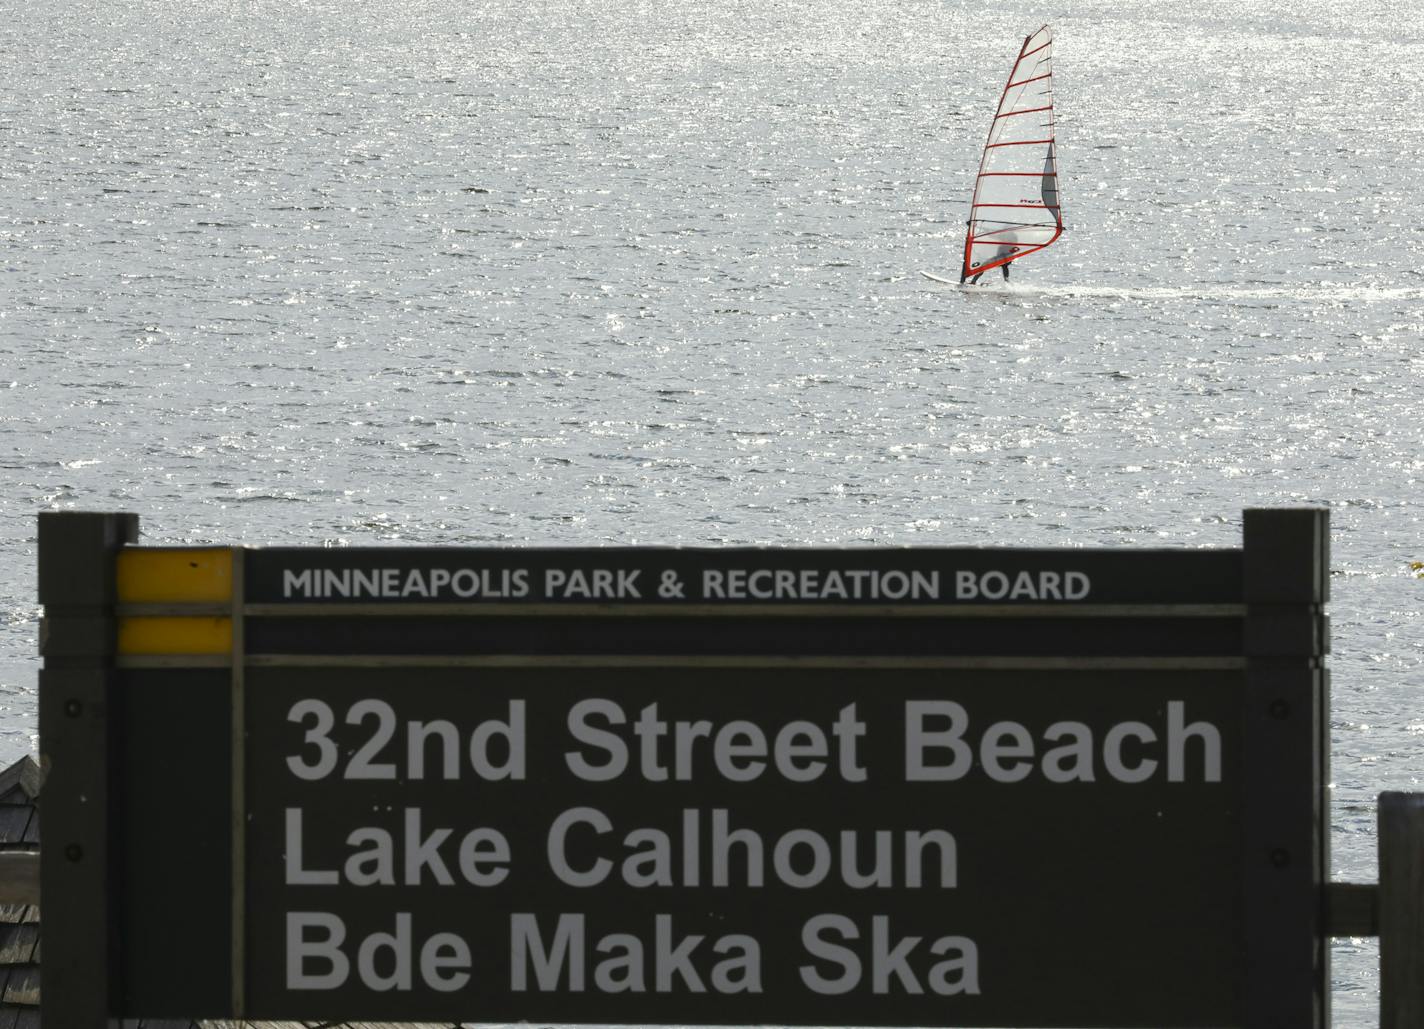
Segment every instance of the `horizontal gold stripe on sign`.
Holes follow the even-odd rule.
[[[230,602],[232,598],[233,552],[231,548],[125,548],[119,551],[117,559],[117,589],[119,603],[208,602]]]
[[[118,619],[118,654],[123,655],[154,654],[187,655],[231,654],[233,641],[232,620],[226,617],[140,617]]]

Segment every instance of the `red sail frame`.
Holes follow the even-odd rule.
[[[967,278],[1004,265],[1051,245],[1063,232],[1062,211],[1058,199],[1056,149],[1052,79],[1052,31],[1047,25],[1026,37],[1006,83],[987,137],[976,179],[964,249],[961,283]],[[1045,218],[1035,219],[1028,211],[1045,211]]]

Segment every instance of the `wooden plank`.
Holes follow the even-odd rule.
[[[1387,792],[1380,795],[1379,812],[1381,1029],[1416,1029],[1424,1024],[1424,793]]]
[[[38,1006],[40,1002],[40,970],[38,966],[28,965],[13,969],[2,998],[5,1003],[33,1006]]]
[[[37,907],[33,905],[18,903],[10,903],[0,902],[0,923],[16,924],[24,922],[38,922]]]
[[[40,904],[40,856],[38,852],[0,852],[0,904],[35,905]]]
[[[1379,936],[1379,891],[1377,885],[1333,882],[1327,885],[1326,896],[1326,935],[1337,937]]]
[[[23,840],[33,810],[31,806],[8,805],[0,805],[0,844],[16,844]]]
[[[0,965],[10,966],[34,963],[36,949],[39,939],[39,925],[32,924],[6,925],[0,926]]]
[[[115,553],[138,538],[137,515],[78,512],[42,512],[39,516],[38,594],[52,632],[41,645],[45,664],[40,674],[40,749],[46,772],[41,820],[45,845],[41,860],[44,891],[65,901],[46,908],[44,929],[48,958],[34,976],[34,1003],[38,1003],[42,973],[46,1024],[74,1029],[107,1029],[118,991],[116,886],[121,880],[111,842],[119,817],[112,784],[117,765],[112,666],[114,637]],[[6,994],[16,989],[13,975]]]
[[[1322,746],[1328,724],[1328,677],[1321,665],[1328,644],[1322,613],[1328,567],[1328,513],[1323,509],[1248,509],[1243,516],[1244,562],[1243,594],[1248,607],[1243,643],[1248,660],[1243,793],[1246,964],[1244,1029],[1322,1029],[1329,1025],[1329,949],[1325,942],[1324,895],[1329,865],[1325,755]]]

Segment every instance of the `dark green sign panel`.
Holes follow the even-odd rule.
[[[1321,1025],[1324,973],[1318,905],[1324,873],[1324,514],[1317,511],[1247,512],[1245,548],[1219,551],[161,550],[95,548],[117,575],[88,606],[44,596],[51,622],[90,608],[112,621],[109,652],[81,659],[46,650],[44,730],[61,788],[60,813],[46,822],[46,876],[97,885],[115,933],[103,948],[46,932],[46,975],[101,962],[113,989],[106,1015],[635,1024],[1158,1026]],[[86,669],[111,708],[104,722],[113,797],[106,816],[62,800],[96,763],[71,747],[84,715],[63,714]],[[100,853],[50,864],[53,842],[87,833]]]
[[[1241,802],[1239,672],[990,672],[938,667],[712,667],[671,665],[634,668],[546,666],[431,670],[417,684],[367,669],[338,673],[272,669],[250,676],[249,713],[257,759],[249,758],[248,891],[264,900],[248,918],[251,939],[285,940],[248,963],[254,1015],[384,1017],[425,1018],[637,1023],[1090,1024],[1107,996],[1127,1024],[1147,1024],[1170,1005],[1175,1025],[1227,1024],[1240,1014],[1231,981],[1245,955],[1238,890]],[[1204,850],[1229,857],[1214,863],[1181,859]],[[1015,987],[1031,968],[1035,990]]]

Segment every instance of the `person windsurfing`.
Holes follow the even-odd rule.
[[[997,265],[1009,279],[1009,263],[1048,247],[1059,238],[1064,228],[1059,198],[1052,79],[1052,32],[1047,24],[1025,38],[1004,87],[983,150],[973,192],[961,266],[961,282],[977,283],[985,271]]]
[[[1010,263],[1006,262],[1000,266],[1005,283],[1009,280],[1009,273]],[[977,284],[980,278],[983,276],[984,272],[980,271],[970,279],[970,285]]]
[[[1011,248],[1006,245],[1000,247],[994,256],[994,260],[1008,256],[1018,248]],[[1009,270],[1011,262],[1006,261],[998,267],[1000,267],[1005,282],[1009,281]],[[982,270],[972,276],[969,281],[971,285],[977,284],[980,278],[986,273]]]

